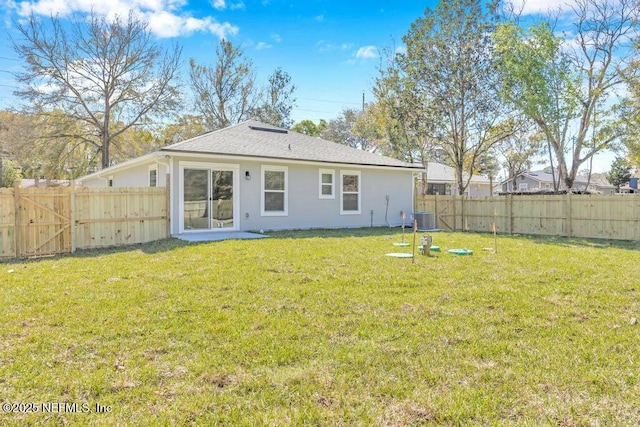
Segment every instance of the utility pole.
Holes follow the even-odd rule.
[[[362,110],[364,113],[365,107],[365,92],[363,89],[362,98]]]

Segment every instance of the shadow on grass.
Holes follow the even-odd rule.
[[[101,248],[85,249],[78,249],[74,254],[68,253],[40,257],[24,258],[9,258],[0,260],[0,264],[19,263],[34,263],[56,259],[62,259],[71,257],[76,258],[92,258],[110,254],[137,251],[141,251],[148,254],[155,254],[170,251],[182,247],[196,244],[174,238],[168,238],[152,242],[136,244],[124,246],[117,246]]]
[[[141,251],[147,254],[161,253],[188,246],[203,245],[221,242],[225,240],[213,241],[194,241],[190,242],[175,238],[168,238],[152,242],[123,246],[87,249],[78,249],[74,254],[68,253],[49,256],[26,258],[9,258],[0,260],[0,264],[19,263],[31,263],[44,261],[52,259],[61,259],[69,257],[82,258],[92,258],[110,254],[137,251]],[[277,231],[265,233],[272,239],[289,239],[328,238],[367,237],[376,236],[392,235],[401,231],[400,227],[393,228],[387,227],[376,227],[372,228],[320,229]],[[405,233],[411,233],[411,228],[405,227]]]
[[[611,240],[603,239],[573,238],[557,236],[548,236],[526,235],[521,234],[505,235],[503,234],[498,236],[503,239],[510,239],[525,240],[537,244],[570,247],[585,247],[597,249],[605,249],[612,248],[635,251],[640,251],[640,242],[636,241]]]
[[[0,264],[19,263],[31,263],[49,260],[53,258],[60,259],[69,257],[82,258],[92,258],[110,254],[137,251],[141,251],[147,254],[161,253],[189,246],[217,243],[222,241],[187,242],[174,237],[143,244],[92,249],[77,250],[75,254],[64,254],[35,258],[17,258],[0,260]],[[322,238],[340,239],[355,237],[368,237],[396,235],[403,230],[399,227],[375,227],[373,228],[317,229],[278,231],[265,233],[272,239],[299,239]],[[573,238],[552,236],[542,236],[515,234],[511,235],[505,234],[499,234],[499,239],[524,240],[537,244],[570,247],[580,247],[602,249],[612,248],[635,251],[640,251],[640,242],[636,241]],[[454,232],[458,234],[462,234],[492,237],[492,233],[468,232]],[[408,237],[412,234],[412,227],[405,227],[405,232]],[[452,232],[441,231],[445,234]]]
[[[386,236],[401,232],[401,227],[369,227],[367,228],[350,228],[328,229],[289,230],[283,231],[273,231],[266,233],[271,237],[277,239],[295,239],[318,238],[335,238],[358,237]],[[405,233],[411,233],[411,227],[405,227]]]

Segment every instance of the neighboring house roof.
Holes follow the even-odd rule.
[[[439,163],[429,162],[427,168],[427,182],[449,182],[453,183],[456,182],[455,174],[455,169],[449,166]],[[471,177],[470,183],[479,184],[490,184],[490,180],[483,176],[475,175]]]
[[[535,181],[545,184],[553,184],[553,177],[551,173],[540,171],[526,171],[516,176],[516,177],[523,176]],[[597,186],[603,188],[616,188],[608,183],[600,181],[591,180],[589,183]],[[587,185],[587,179],[580,177],[576,177],[574,184],[578,184]],[[504,181],[500,184],[504,184],[508,182],[513,180],[515,178],[511,178]],[[555,178],[556,182],[558,180],[558,176],[556,174]]]
[[[161,152],[199,153],[267,158],[297,161],[306,161],[405,168],[418,169],[423,169],[422,165],[413,164],[350,147],[344,145],[254,121],[250,120],[239,124],[204,134],[191,139],[162,148]]]

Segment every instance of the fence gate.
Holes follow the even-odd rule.
[[[38,256],[71,252],[72,248],[72,240],[71,231],[72,215],[70,189],[61,187],[41,189],[37,188],[17,189],[15,195],[16,210],[15,214],[16,230],[16,256],[21,257]]]
[[[456,203],[455,199],[451,198],[440,198],[436,196],[434,203],[434,209],[436,217],[436,228],[441,228],[443,225],[445,229],[452,231],[455,230],[456,220],[455,203]]]

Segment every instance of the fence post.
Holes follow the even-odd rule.
[[[71,180],[70,183],[70,229],[71,251],[72,254],[76,252],[76,203],[75,184],[75,180]]]
[[[452,198],[453,210],[453,231],[455,232],[457,228],[457,208],[456,210],[457,203],[457,199],[456,201],[457,196],[456,195],[452,195],[451,200]]]
[[[170,189],[171,179],[171,174],[167,172],[166,177],[166,199],[165,203],[166,215],[166,228],[167,238],[171,236],[171,199],[170,197],[171,193]]]
[[[20,210],[20,184],[18,180],[14,184],[14,250],[16,258],[19,258],[21,254],[19,249],[19,245],[20,239],[19,240],[20,228],[20,220],[19,216]]]
[[[464,193],[461,197],[461,227],[462,231],[468,231],[468,227],[467,220],[465,214],[465,197]]]
[[[572,237],[572,206],[571,193],[567,190],[565,208],[566,228],[566,232],[568,238]]]
[[[508,202],[509,202],[508,206],[509,216],[508,214],[509,228],[509,234],[513,234],[514,225],[513,208],[513,194],[510,194],[506,197],[508,197]]]
[[[439,228],[438,224],[439,220],[438,203],[438,194],[435,194],[434,197],[434,206],[435,228],[437,229]]]

